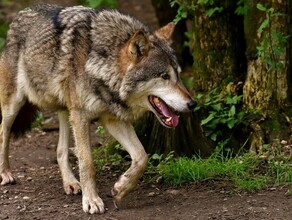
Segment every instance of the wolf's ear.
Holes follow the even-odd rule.
[[[133,61],[136,61],[143,56],[149,51],[150,45],[148,38],[142,30],[140,30],[136,32],[135,33],[130,39],[128,43],[127,50],[128,54]]]
[[[175,25],[174,22],[171,22],[166,25],[155,31],[155,35],[159,38],[163,39],[169,42],[171,42],[171,38],[174,30],[175,29]]]

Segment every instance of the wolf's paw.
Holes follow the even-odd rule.
[[[99,196],[89,197],[83,196],[82,202],[83,206],[83,208],[84,212],[92,214],[99,213],[97,214],[101,214],[105,212],[104,204],[102,200]]]
[[[135,181],[130,181],[130,179],[124,175],[122,175],[119,180],[119,181],[115,183],[114,187],[111,191],[111,193],[114,198],[114,203],[116,208],[118,208],[118,206],[121,202],[124,197],[127,196],[127,195],[136,185]]]
[[[73,194],[76,195],[81,193],[81,188],[80,183],[76,180],[77,181],[65,182],[64,183],[64,189],[66,194],[69,195]]]
[[[15,182],[15,180],[12,175],[11,172],[7,171],[3,171],[0,175],[0,180],[2,180],[1,183],[2,186],[9,184],[14,184]]]

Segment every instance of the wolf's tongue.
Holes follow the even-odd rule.
[[[178,126],[179,120],[178,116],[171,111],[171,110],[164,101],[160,99],[160,109],[163,114],[166,118],[170,118],[172,119],[168,122],[174,127]]]

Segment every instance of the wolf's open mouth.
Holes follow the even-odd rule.
[[[152,95],[151,94],[148,98],[150,103],[153,107],[156,112],[156,115],[160,120],[166,127],[175,127],[178,125],[179,119],[178,115],[176,115],[170,107],[160,98],[156,96]]]

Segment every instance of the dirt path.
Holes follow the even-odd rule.
[[[22,220],[41,219],[68,219],[72,220],[105,219],[113,220],[162,219],[170,220],[175,219],[228,219],[232,220],[251,219],[292,219],[292,196],[286,194],[288,188],[284,187],[250,194],[233,192],[229,187],[219,183],[200,185],[190,185],[179,188],[166,187],[160,184],[151,184],[141,181],[138,186],[127,198],[119,210],[115,210],[110,193],[110,189],[121,173],[112,172],[98,175],[97,181],[100,189],[100,195],[103,199],[108,211],[102,215],[90,215],[83,213],[81,205],[81,195],[73,196],[65,195],[62,187],[62,183],[56,160],[55,150],[58,138],[58,131],[46,132],[35,129],[25,137],[12,143],[11,152],[11,160],[12,170],[17,180],[16,185],[0,187],[0,219],[17,219]],[[154,28],[156,25],[156,19],[149,4],[150,0],[132,1],[121,1],[123,10],[138,17]],[[96,138],[92,144],[96,146]]]

